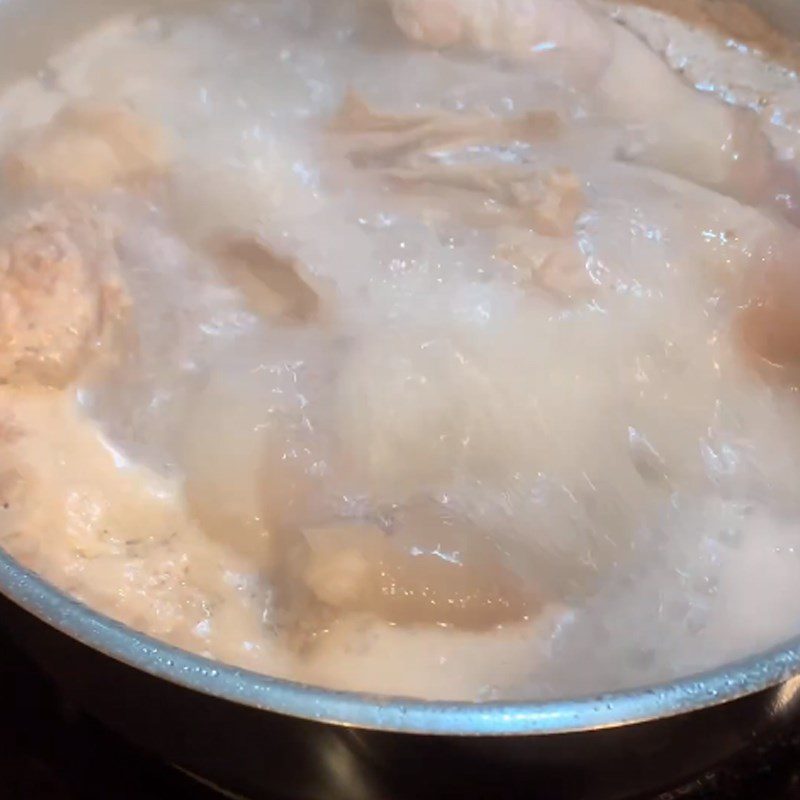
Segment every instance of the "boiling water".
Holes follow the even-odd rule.
[[[9,153],[61,109],[82,99],[122,106],[163,130],[167,165],[148,181],[78,189],[48,181],[3,199],[9,217],[46,198],[77,197],[110,222],[126,304],[126,331],[113,358],[84,371],[67,389],[6,385],[1,394],[10,433],[1,444],[9,506],[1,511],[4,546],[55,583],[139,629],[227,662],[335,687],[441,698],[546,697],[613,689],[686,674],[764,648],[798,632],[800,609],[800,514],[795,487],[800,470],[800,412],[791,380],[762,374],[743,354],[734,326],[748,274],[794,248],[794,227],[773,210],[709,180],[692,180],[691,152],[676,170],[651,132],[614,116],[559,52],[535,65],[468,51],[425,49],[406,40],[379,0],[182,3],[171,12],[114,17],[53,54],[37,74],[7,87],[0,100],[0,144]],[[438,605],[472,608],[470,590],[380,588],[386,614],[348,606],[337,582],[309,600],[295,585],[312,578],[283,561],[299,530],[314,545],[365,528],[375,537],[407,537],[410,557],[427,553],[462,566],[497,559],[500,588],[514,584],[522,611],[462,624]],[[800,98],[793,72],[753,51],[655,12],[625,6],[620,17],[710,94],[743,106],[758,92],[763,130],[788,171],[793,169]],[[256,242],[254,258],[291,259],[302,276],[285,293],[229,268],[225,243]],[[514,192],[565,180],[577,207],[543,234],[520,210]],[[526,133],[498,133],[497,120],[517,120]],[[425,115],[434,115],[417,139],[401,139]],[[396,613],[392,593],[421,596]],[[338,613],[319,613],[317,601],[335,596]],[[417,513],[441,527],[424,537]],[[397,134],[389,147],[368,125]]]

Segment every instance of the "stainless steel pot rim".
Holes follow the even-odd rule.
[[[235,668],[185,651],[133,630],[67,596],[0,550],[0,592],[20,607],[69,636],[107,656],[156,677],[211,696],[254,708],[327,723],[404,733],[479,736],[543,735],[573,733],[623,726],[682,714],[731,701],[800,677],[800,636],[777,648],[703,674],[662,685],[586,698],[540,702],[451,703],[426,701],[328,690]],[[776,699],[788,702],[794,693],[795,680]]]

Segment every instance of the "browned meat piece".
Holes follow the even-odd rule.
[[[425,115],[393,115],[377,113],[352,92],[329,128],[344,140],[342,146],[355,166],[373,171],[397,190],[413,197],[417,208],[458,217],[469,224],[481,226],[518,225],[548,236],[569,236],[585,204],[583,188],[577,176],[570,169],[558,168],[540,175],[526,167],[482,163],[460,164],[445,163],[435,158],[437,151],[447,147],[461,147],[476,143],[487,145],[507,143],[511,141],[541,141],[555,136],[561,127],[558,117],[550,112],[533,113],[517,119],[500,119],[484,115],[441,112]],[[488,208],[486,198],[491,198],[497,202]]]
[[[576,220],[585,207],[585,198],[582,185],[573,171],[567,168],[561,168],[548,172],[542,182],[542,189],[530,200],[533,217],[533,228],[538,232],[548,236],[565,237],[573,233]],[[527,198],[518,198],[518,202],[524,202]]]
[[[609,37],[601,22],[576,0],[389,0],[396,23],[409,38],[431,47],[471,46],[483,51],[500,53],[516,59],[527,60],[535,58],[538,53],[556,48],[569,54],[580,53],[581,72],[598,76],[608,60]]]
[[[497,248],[496,256],[514,265],[523,277],[525,282],[538,287],[564,303],[586,294],[592,289],[593,285],[586,269],[585,258],[571,241],[543,242],[541,237],[510,233],[501,239],[502,244]]]
[[[93,350],[100,344],[113,319],[119,316],[125,305],[125,296],[118,279],[118,266],[111,230],[89,209],[80,205],[50,204],[15,217],[0,231],[0,382],[33,382],[54,385],[65,385],[85,366]]]
[[[168,161],[168,149],[164,131],[125,108],[84,102],[65,107],[46,125],[30,132],[4,157],[4,173],[10,185],[20,189],[43,187],[89,190],[101,190],[116,184],[140,182],[164,172]]]
[[[472,144],[499,145],[517,142],[534,142],[550,140],[556,136],[562,127],[556,112],[546,111],[532,112],[516,118],[502,118],[480,113],[458,113],[439,111],[416,115],[396,115],[377,112],[355,93],[349,92],[341,108],[329,125],[330,132],[344,137],[343,147],[354,165],[359,166],[414,163],[419,156],[446,149],[462,148]]]
[[[339,613],[370,613],[391,623],[452,625],[464,629],[479,630],[526,620],[542,607],[542,600],[510,566],[510,559],[487,534],[464,521],[429,507],[418,507],[400,516],[394,531],[388,534],[375,525],[346,522],[304,531],[309,547],[309,556],[303,570],[304,581],[318,601]]]
[[[252,309],[265,317],[280,317],[299,322],[307,322],[319,318],[322,311],[320,296],[322,282],[318,279],[314,281],[297,259],[280,255],[265,244],[250,238],[237,238],[226,241],[219,249],[222,267],[226,278],[243,293]]]
[[[480,227],[517,226],[549,237],[567,237],[572,235],[577,219],[585,207],[585,198],[582,186],[576,175],[570,169],[560,168],[541,174],[531,174],[519,169],[476,165],[455,166],[431,163],[413,168],[387,169],[382,173],[395,188],[413,196],[420,206],[426,209],[437,209],[468,224]],[[489,197],[496,202],[487,206],[486,201]]]

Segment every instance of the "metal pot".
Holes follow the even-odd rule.
[[[242,671],[184,652],[126,628],[60,593],[6,555],[0,554],[1,619],[69,699],[115,730],[184,769],[245,796],[311,800],[460,797],[623,798],[681,783],[731,756],[754,738],[793,720],[800,702],[800,641],[721,670],[663,686],[591,698],[543,703],[437,703],[334,692]]]
[[[193,655],[138,633],[65,596],[0,551],[0,619],[71,700],[115,730],[188,771],[244,796],[312,800],[378,800],[445,797],[623,798],[680,784],[724,761],[752,740],[793,721],[800,706],[800,638],[748,660],[671,684],[589,698],[540,703],[438,703],[335,692],[254,674]],[[73,35],[117,6],[131,7],[131,0],[5,0],[0,6],[0,44],[6,57],[1,77],[32,68],[57,38]],[[774,0],[756,4],[785,30],[800,32],[800,5],[792,0]]]

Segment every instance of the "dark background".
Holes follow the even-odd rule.
[[[196,800],[217,800],[220,796],[170,767],[138,751],[64,703],[49,683],[4,634],[0,633],[0,784],[1,800]],[[800,800],[800,733],[799,729],[781,740],[753,748],[734,762],[723,766],[716,774],[704,776],[694,783],[660,795],[659,800]],[[384,800],[407,800],[401,797]]]
[[[0,799],[5,800],[169,800],[218,800],[219,795],[204,789],[173,769],[137,751],[63,702],[50,684],[4,634],[0,633],[0,746]]]

